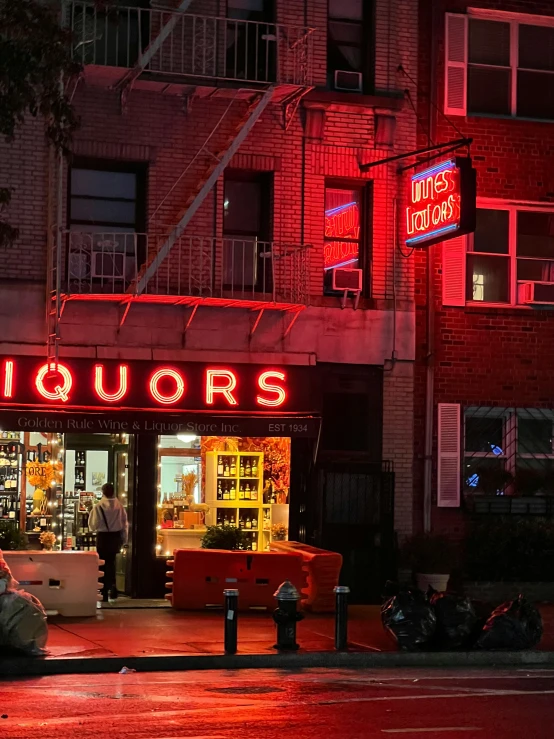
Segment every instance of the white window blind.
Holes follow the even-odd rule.
[[[444,306],[451,306],[458,307],[465,306],[466,300],[466,254],[467,236],[461,236],[442,243],[442,302]]]
[[[448,115],[466,116],[467,85],[467,58],[468,44],[467,40],[468,28],[468,20],[466,15],[447,13],[445,20],[446,24],[445,33],[445,83],[444,112]]]

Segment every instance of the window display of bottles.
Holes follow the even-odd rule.
[[[86,451],[75,451],[75,462],[74,485],[76,490],[85,490],[86,486]]]
[[[14,520],[14,521],[18,519],[18,502],[15,496],[14,497],[10,497],[0,494],[0,519]]]
[[[235,512],[232,510],[223,510],[219,509],[217,512],[217,526],[227,526],[236,527],[236,523]]]
[[[7,439],[8,440],[13,440],[19,442],[21,442],[21,432],[9,431],[2,431],[0,435],[0,438],[3,440]]]
[[[20,452],[21,446],[19,442],[19,432],[10,432],[6,431],[2,433],[2,440],[12,440],[12,443],[0,443],[0,519],[11,520],[15,522],[19,520],[19,500],[20,478]]]
[[[233,501],[237,499],[237,488],[235,480],[228,481],[219,479],[218,481],[217,494],[217,501]]]
[[[245,548],[252,551],[264,550],[268,548],[271,530],[271,511],[269,505],[264,505],[262,491],[263,452],[208,452],[206,456],[206,503],[211,507],[206,523],[210,525],[225,525],[238,526],[245,536]]]

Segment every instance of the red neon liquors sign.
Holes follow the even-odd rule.
[[[476,207],[475,171],[471,166],[471,159],[448,159],[412,175],[406,211],[406,245],[414,247],[423,247],[474,231]]]
[[[60,408],[136,408],[144,410],[168,409],[250,411],[265,411],[270,409],[297,410],[304,396],[308,395],[307,378],[299,368],[278,368],[250,365],[221,366],[201,363],[177,363],[170,365],[152,362],[126,363],[110,360],[96,362],[82,359],[64,358],[56,364],[28,356],[22,357],[0,357],[0,406],[17,404],[37,408],[45,405]]]

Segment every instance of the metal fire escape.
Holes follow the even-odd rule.
[[[132,301],[146,296],[149,285],[180,239],[191,220],[269,104],[277,101],[282,107],[284,128],[288,126],[301,99],[311,88],[311,28],[300,29],[255,22],[185,14],[193,0],[183,0],[175,10],[148,10],[120,7],[102,12],[89,2],[64,0],[64,20],[74,33],[75,56],[83,65],[86,85],[88,69],[104,74],[104,85],[119,93],[123,115],[132,88],[179,92],[188,108],[193,98],[230,97],[231,101],[225,112],[175,184],[179,182],[192,163],[204,156],[207,162],[203,173],[192,188],[174,224],[156,249],[147,249],[146,259],[133,278],[118,295],[114,288],[110,294],[68,290],[71,261],[80,255],[68,252],[75,236],[62,227],[63,208],[62,187],[64,163],[60,156],[57,169],[58,190],[55,238],[51,239],[48,257],[48,362],[57,362],[60,337],[60,322],[67,299],[119,300],[125,306],[120,326],[124,321]],[[225,45],[234,34],[235,47],[242,38],[243,65],[255,42],[255,74],[237,74],[237,49],[233,69],[225,55]],[[224,144],[212,151],[209,145],[217,130],[223,130],[224,118],[230,116],[235,99],[242,103],[243,111]],[[265,49],[272,47],[274,69],[270,70],[269,53],[265,52],[265,69],[259,74],[259,60],[262,41]],[[135,60],[131,59],[134,35],[145,49],[137,49]],[[150,41],[143,45],[144,28],[147,23]]]

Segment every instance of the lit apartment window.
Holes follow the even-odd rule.
[[[521,206],[502,206],[477,209],[477,230],[467,240],[466,299],[471,302],[513,304],[551,302],[550,292],[554,301],[554,211]]]
[[[325,194],[324,256],[324,288],[326,293],[332,293],[333,273],[337,268],[348,269],[356,269],[360,268],[361,221],[360,217],[362,197],[362,191],[358,189],[333,187],[326,187]]]
[[[113,162],[99,163],[84,162],[70,169],[69,182],[70,194],[68,214],[69,225],[68,244],[68,278],[83,287],[83,283],[102,287],[103,291],[114,292],[125,289],[126,285],[133,279],[145,258],[145,237],[139,233],[145,230],[144,218],[145,210],[145,168],[141,165],[120,165]]]
[[[535,16],[516,20],[487,12],[476,12],[469,15],[446,14],[446,85],[445,108],[447,113],[464,115],[468,114],[554,120],[554,17],[545,17],[538,20]]]
[[[271,225],[270,220],[271,176],[267,173],[260,173],[230,170],[225,174],[223,225],[223,265],[222,274],[223,286],[238,297],[245,297],[253,292],[271,293],[273,285],[273,246],[270,240]]]

